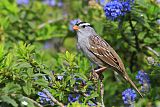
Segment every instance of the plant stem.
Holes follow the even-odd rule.
[[[63,104],[53,97],[48,91],[49,90],[44,89],[43,92],[55,103],[61,107],[64,107],[64,104]]]
[[[30,98],[23,96],[23,98],[30,101],[38,107],[44,107],[42,105]]]
[[[157,56],[160,56],[160,54],[156,51],[150,47],[149,46],[145,46],[146,48]]]
[[[103,74],[100,74],[100,89],[101,101],[101,106],[104,107],[105,107],[104,102],[104,100],[102,99],[104,99],[103,95],[104,97],[104,92],[103,79]]]
[[[138,35],[137,35],[134,27],[133,26],[132,20],[131,19],[131,15],[129,15],[129,22],[131,29],[132,33],[135,37],[135,47],[137,50],[138,52],[140,49],[139,44]]]

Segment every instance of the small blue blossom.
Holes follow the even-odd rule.
[[[103,6],[105,5],[106,0],[96,0],[96,2]]]
[[[73,78],[76,80],[76,84],[82,83],[80,84],[84,85],[87,83],[82,79],[82,78]]]
[[[118,0],[113,0],[109,2],[104,6],[104,9],[106,17],[110,19],[110,20],[114,20],[120,16],[124,16],[125,14],[131,10],[131,5],[130,7],[131,1],[133,4],[133,0],[130,1],[130,0],[125,1],[125,2]]]
[[[44,45],[44,48],[47,49],[51,48],[52,47],[52,43],[48,41],[46,41]]]
[[[133,104],[133,102],[134,102],[136,97],[137,97],[135,90],[133,90],[129,88],[130,89],[126,89],[126,90],[122,92],[122,98],[124,102],[124,104]]]
[[[160,25],[160,19],[157,19],[157,24]]]
[[[16,3],[20,5],[23,4],[29,4],[29,0],[17,0]]]
[[[150,80],[148,74],[141,70],[137,72],[139,73],[136,75],[136,79],[139,80],[139,84],[150,83]]]
[[[57,4],[58,7],[62,7],[63,5],[63,4],[62,0],[59,0],[59,2]]]
[[[134,0],[126,0],[127,2],[134,3]]]
[[[56,0],[44,0],[43,3],[48,5],[51,6],[56,6]]]
[[[48,98],[48,96],[43,92],[38,92],[38,94],[40,98],[40,103],[46,105],[44,104],[49,104],[53,106],[55,104],[50,100],[52,99]]]
[[[87,105],[88,103],[89,107],[98,106],[94,103],[88,102]]]
[[[63,78],[63,76],[62,75],[58,75],[57,78],[58,80],[62,80]]]
[[[160,4],[160,0],[156,0],[157,3]]]
[[[74,19],[76,20],[71,20],[69,25],[69,29],[70,31],[74,31],[72,27],[76,24],[76,23],[82,21],[79,19]]]
[[[139,73],[136,75],[136,79],[139,80],[139,84],[143,85],[141,87],[141,92],[148,92],[150,88],[150,80],[148,74],[141,70],[137,72]]]
[[[88,96],[91,95],[91,91],[94,90],[94,87],[90,85],[87,89],[86,92],[86,93]]]
[[[122,13],[123,11],[123,15],[125,15],[127,11],[130,11],[131,9],[130,2],[129,2],[125,1],[127,2],[122,2],[123,9]]]
[[[72,94],[69,94],[68,99],[68,100],[70,103],[73,102],[77,101],[79,99],[80,95],[81,94],[75,94],[75,96],[74,98]]]

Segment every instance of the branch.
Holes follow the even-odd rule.
[[[149,51],[153,52],[156,56],[160,56],[160,54],[156,51],[150,47],[149,46],[145,46]]]
[[[38,107],[44,107],[42,105],[30,98],[23,96],[23,98],[30,101],[36,105]]]
[[[44,89],[43,91],[48,97],[49,98],[55,103],[61,107],[64,107],[64,105],[53,97],[48,91],[49,90]]]
[[[55,20],[48,20],[48,21],[43,23],[37,26],[39,27],[36,29],[40,29],[44,27],[48,24],[51,24],[61,20],[64,20],[67,16],[66,15],[62,17]]]
[[[101,101],[101,106],[104,107],[105,107],[104,103],[104,99],[103,101],[104,98],[103,95],[104,97],[104,92],[103,79],[104,78],[102,73],[101,75],[100,73],[100,89]]]
[[[44,107],[42,105],[30,98],[25,96],[22,97],[22,98],[30,101],[38,107]],[[14,97],[18,95],[19,94],[11,94],[12,97]]]

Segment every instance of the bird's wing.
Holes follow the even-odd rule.
[[[93,35],[91,37],[90,35],[89,43],[90,45],[89,49],[91,53],[92,52],[95,56],[96,54],[96,57],[100,58],[103,62],[109,65],[115,69],[116,69],[122,73],[123,74],[125,74],[125,69],[122,61],[118,55],[110,45],[104,40],[98,36],[97,35]]]

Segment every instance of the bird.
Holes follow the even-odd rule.
[[[85,22],[81,21],[79,21],[73,26],[73,30],[75,30],[77,34],[77,45],[84,55],[93,63],[99,66],[100,68],[100,69],[104,70],[109,67],[110,68],[111,68],[124,78],[127,82],[129,82],[134,89],[138,92],[141,97],[143,97],[143,96],[132,80],[130,78],[126,71],[123,63],[121,59],[114,49],[103,39],[98,35],[90,23]]]

